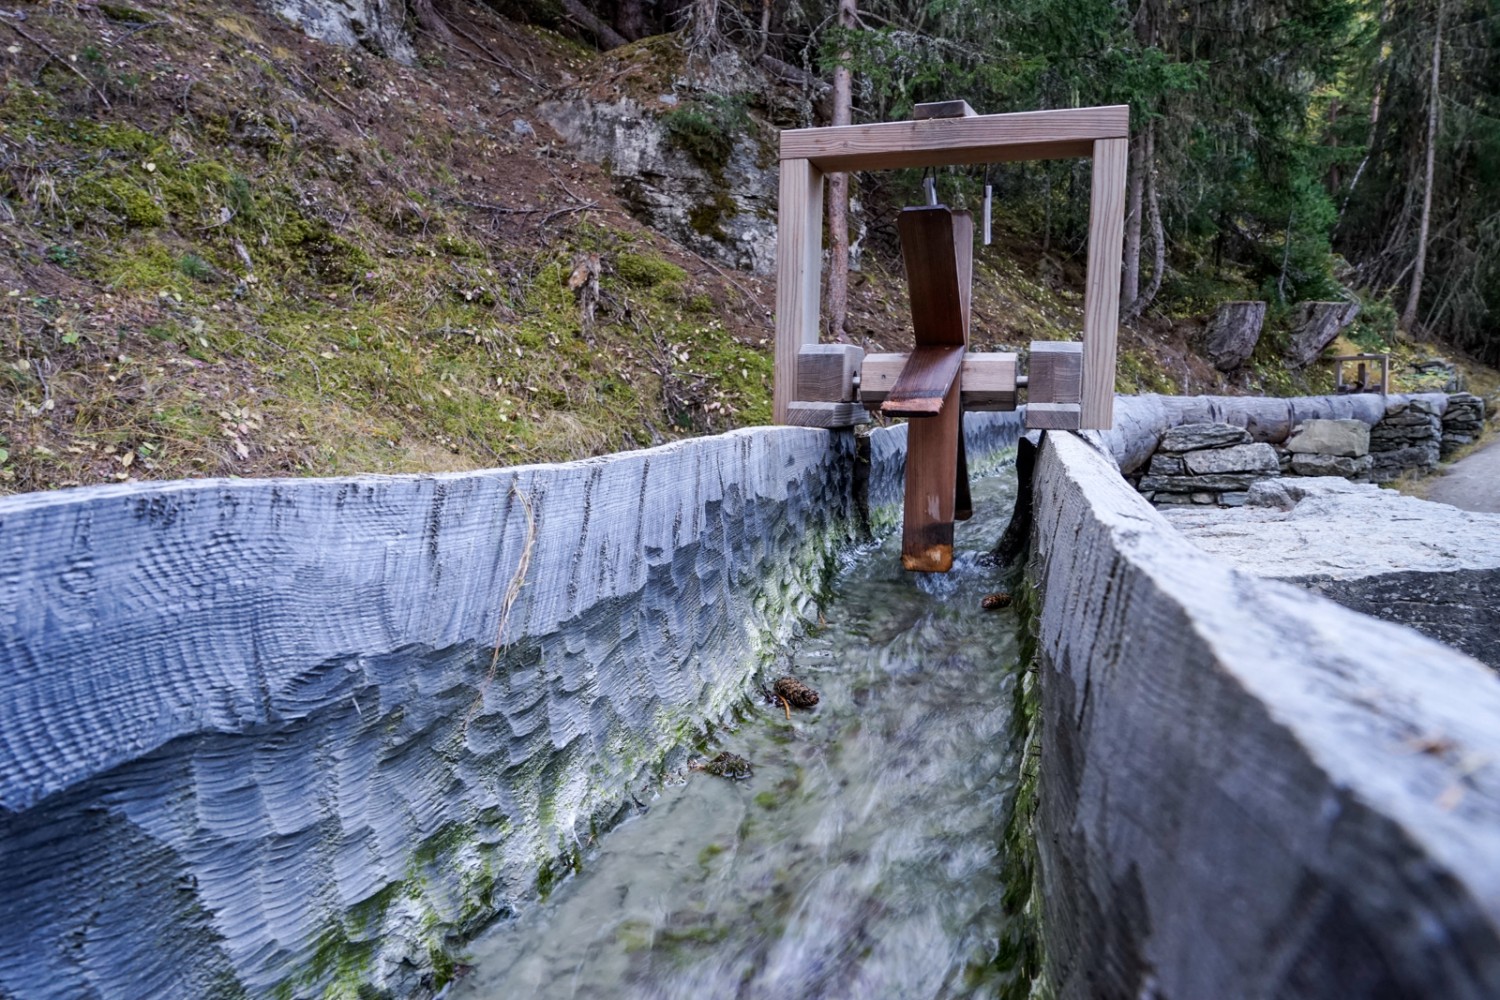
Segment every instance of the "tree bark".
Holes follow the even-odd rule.
[[[849,174],[842,172],[829,174],[827,214],[830,248],[830,265],[827,283],[828,332],[835,341],[844,342],[848,340],[846,329],[849,257],[848,220],[849,190]],[[833,73],[833,126],[852,124],[852,71],[848,65],[853,53],[844,50]],[[852,30],[856,23],[856,0],[839,0],[838,20],[841,28]]]
[[[1144,181],[1143,175],[1145,134],[1142,130],[1132,137],[1130,144],[1129,171],[1124,241],[1124,257],[1120,301],[1129,305],[1133,304],[1139,296],[1140,260],[1142,248],[1142,216]]]
[[[648,34],[645,10],[645,0],[618,0],[615,19],[615,27],[621,36],[630,41],[637,41]]]
[[[1148,213],[1153,246],[1153,273],[1147,289],[1130,304],[1125,317],[1127,321],[1134,321],[1149,307],[1159,292],[1164,278],[1166,254],[1164,228],[1161,215],[1156,166],[1154,160],[1154,139],[1156,125],[1154,121],[1147,126],[1143,158],[1145,166],[1144,175],[1146,208]]]
[[[579,0],[562,0],[562,6],[568,19],[593,36],[600,50],[607,50],[627,44],[628,40],[599,18]]]
[[[1429,106],[1424,191],[1416,254],[1413,266],[1413,275],[1406,305],[1401,317],[1401,328],[1410,331],[1415,324],[1424,277],[1435,173],[1435,151],[1439,122],[1439,84],[1443,22],[1447,0],[1440,0],[1433,44],[1429,96]]]
[[[433,0],[411,0],[411,8],[419,27],[445,43],[452,44],[456,41],[451,30],[447,24],[436,11],[433,5]]]

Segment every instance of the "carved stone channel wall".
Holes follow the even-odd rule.
[[[862,539],[861,524],[889,522],[899,497],[904,434],[879,430],[862,458],[848,433],[766,427],[583,462],[450,475],[268,481],[212,480],[81,489],[0,499],[0,729],[0,997],[420,995],[443,980],[461,943],[577,863],[581,846],[686,753],[684,745],[737,702],[764,659],[801,626],[846,546]],[[1015,413],[970,418],[971,453],[1014,442]]]
[[[1224,421],[1249,427],[1259,437],[1300,418],[1357,418],[1370,402],[1355,396],[1308,400],[1136,399],[1118,401],[1116,430],[1097,435],[1047,434],[1032,475],[1033,557],[1028,570],[1040,593],[1040,769],[1036,828],[1046,943],[1046,974],[1059,997],[1494,997],[1500,992],[1500,680],[1480,663],[1405,628],[1364,617],[1295,586],[1259,577],[1194,547],[1120,475],[1148,459],[1164,429],[1179,423]]]

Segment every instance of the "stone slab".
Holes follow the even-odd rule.
[[[1223,423],[1191,423],[1171,427],[1163,434],[1159,450],[1170,453],[1181,453],[1201,449],[1216,448],[1249,443],[1252,437],[1243,428]]]
[[[1500,679],[1478,662],[1403,627],[1356,614],[1304,589],[1235,568],[1185,539],[1118,475],[1114,462],[1075,437],[1048,436],[1033,475],[1034,553],[1029,571],[1039,588],[1040,766],[1036,823],[1049,981],[1058,998],[1432,996],[1480,999],[1500,995],[1500,771],[1486,762],[1500,760]]]
[[[1296,453],[1354,457],[1368,454],[1370,442],[1370,425],[1354,419],[1330,420],[1313,419],[1300,424],[1286,442],[1287,450]]]
[[[1187,452],[1183,457],[1187,472],[1194,475],[1209,475],[1227,473],[1279,473],[1279,462],[1275,451],[1269,444],[1257,442],[1226,447]]]

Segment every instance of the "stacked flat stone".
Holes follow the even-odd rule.
[[[1283,472],[1299,476],[1333,476],[1361,482],[1368,481],[1373,463],[1369,453],[1371,433],[1369,425],[1358,419],[1312,419],[1299,424],[1286,442],[1283,457]]]
[[[1447,409],[1442,418],[1442,435],[1440,445],[1440,457],[1445,460],[1460,448],[1473,442],[1482,433],[1485,414],[1484,402],[1480,397],[1465,392],[1450,395]]]
[[[1139,486],[1142,493],[1155,504],[1216,504],[1238,506],[1243,504],[1251,483],[1280,475],[1280,466],[1274,449],[1269,444],[1253,442],[1245,428],[1223,423],[1194,423],[1180,425],[1166,431]]]
[[[1383,419],[1372,427],[1370,432],[1371,478],[1376,483],[1392,481],[1411,468],[1425,474],[1434,470],[1439,460],[1443,428],[1437,405],[1431,400],[1422,398],[1392,399]]]

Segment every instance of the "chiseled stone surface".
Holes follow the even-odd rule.
[[[1247,472],[1279,473],[1279,462],[1275,451],[1269,444],[1257,442],[1189,452],[1183,456],[1187,472],[1194,475],[1208,475],[1224,473]]]
[[[1189,542],[1120,477],[1112,461],[1075,436],[1048,433],[1033,477],[1034,551],[1030,572],[1040,589],[1041,746],[1037,837],[1049,974],[1058,997],[1493,997],[1500,994],[1500,771],[1487,762],[1500,760],[1500,679],[1479,663],[1408,629],[1355,614],[1305,590],[1232,567]]]
[[[1244,429],[1227,423],[1214,422],[1184,424],[1168,428],[1163,435],[1160,446],[1161,451],[1174,454],[1202,449],[1217,448],[1250,443],[1251,437]]]
[[[419,993],[437,957],[534,893],[540,872],[613,817],[685,738],[737,701],[761,654],[793,632],[854,532],[849,436],[774,427],[576,463],[446,475],[273,481],[215,480],[91,488],[0,499],[0,673],[0,831],[6,882],[0,914],[0,994],[8,997],[314,995],[356,984],[401,997]],[[531,567],[507,617],[506,596],[528,549]]]
[[[1406,624],[1500,670],[1500,515],[1475,513],[1336,478],[1291,478],[1252,486],[1248,505],[1236,510],[1175,509],[1165,512],[1167,520],[1203,549],[1261,576],[1295,582],[1365,614]]]

